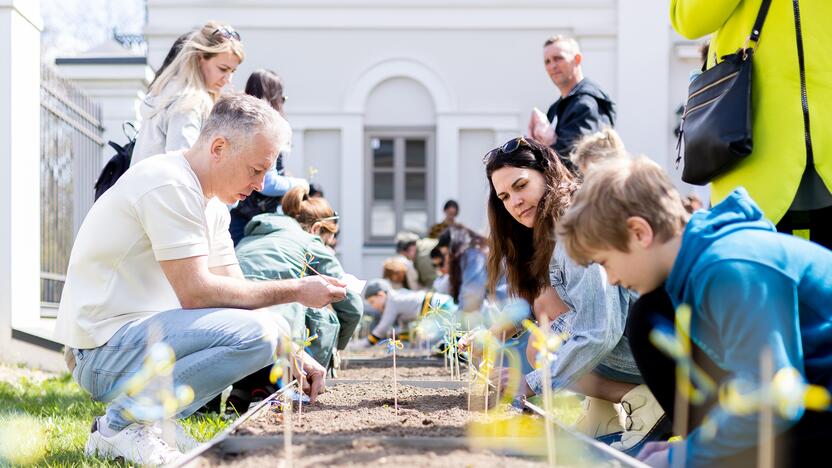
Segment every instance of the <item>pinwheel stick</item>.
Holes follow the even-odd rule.
[[[450,367],[450,380],[454,380],[455,371],[454,360],[453,362],[454,350],[452,349],[453,343],[453,335],[455,331],[454,328],[453,323],[449,323],[448,326],[449,327],[448,332],[447,350]]]
[[[504,366],[505,346],[506,338],[506,333],[504,330],[501,335],[501,341],[499,354],[499,358],[497,362],[496,367],[502,369]],[[501,394],[502,375],[497,380],[497,385],[496,392],[498,399]]]
[[[283,411],[284,435],[284,451],[286,467],[291,468],[293,465],[292,442],[292,405],[291,392],[286,390],[283,394],[283,403],[282,407]],[[291,364],[290,360],[286,360],[286,365],[284,383],[288,380],[291,375]]]
[[[397,391],[397,380],[396,357],[396,337],[397,337],[395,328],[393,328],[393,336],[392,340],[394,340],[391,347],[392,351],[393,369],[393,383],[394,403],[394,407],[396,416],[398,416]]]
[[[471,410],[471,400],[472,396],[471,395],[473,387],[474,377],[474,373],[472,367],[472,360],[468,360],[468,387],[467,404],[468,412],[472,411]]]
[[[456,345],[456,344],[458,340],[456,336],[452,337],[453,342],[453,346],[456,365],[457,375],[457,380],[462,380],[461,374],[459,354],[459,350]]]
[[[760,409],[759,427],[758,464],[758,468],[772,468],[774,464],[775,451],[774,444],[774,409],[769,397],[771,390],[769,384],[772,380],[774,375],[773,366],[773,357],[771,348],[767,346],[761,351],[760,362],[760,371],[761,385],[760,390],[763,403]]]
[[[550,354],[548,346],[550,330],[548,318],[545,314],[541,318],[540,323],[544,338],[542,353],[543,356],[542,361],[543,398],[545,416],[544,420],[547,449],[548,461],[549,466],[555,466],[556,460],[552,416],[552,391],[550,359]]]

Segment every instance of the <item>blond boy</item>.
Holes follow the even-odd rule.
[[[708,211],[700,210],[688,218],[676,189],[659,166],[642,156],[634,160],[615,160],[593,168],[558,226],[558,235],[570,256],[580,263],[598,263],[605,267],[609,281],[650,295],[664,287],[674,307],[687,303],[692,309],[690,339],[696,349],[719,368],[717,382],[720,386],[740,378],[754,390],[760,381],[760,356],[763,349],[771,349],[774,372],[796,370],[808,382],[828,388],[832,387],[832,331],[832,321],[829,306],[832,301],[832,252],[808,241],[778,233],[742,187]],[[643,449],[641,456],[651,466],[710,466],[754,461],[758,439],[758,411],[743,415],[728,406],[716,402],[704,411],[716,429],[716,437],[710,436],[695,419],[684,442],[652,444]],[[832,432],[830,412],[798,414],[787,416],[775,412],[774,429],[781,439],[788,437],[788,446],[780,455],[796,467],[817,460]],[[675,379],[674,371],[668,370],[665,379]]]

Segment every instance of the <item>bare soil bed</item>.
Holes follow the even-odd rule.
[[[331,379],[331,383],[342,379],[351,380],[367,380],[392,381],[393,374],[392,367],[362,366],[348,366],[347,368],[339,370],[337,374],[337,379]],[[397,365],[397,376],[398,380],[450,380],[450,371],[440,366],[429,366]]]
[[[545,467],[545,463],[525,458],[519,458],[496,454],[491,452],[466,449],[443,449],[399,446],[391,447],[379,441],[363,439],[348,443],[333,444],[323,439],[318,443],[293,444],[293,466],[298,467],[326,466],[343,467],[371,466],[390,467],[446,467],[453,466],[500,467]],[[282,447],[278,446],[273,449],[260,450],[243,455],[229,456],[221,456],[216,454],[203,458],[198,466],[214,466],[248,468],[256,468],[285,466]]]
[[[397,437],[405,436],[464,437],[464,427],[471,416],[467,411],[467,389],[426,388],[398,385],[398,416],[394,408],[392,382],[378,381],[365,384],[335,384],[312,405],[304,405],[300,422],[296,412],[293,418],[294,431],[299,434],[313,434],[347,436],[374,436]],[[275,410],[269,410],[244,425],[239,431],[239,435],[282,435],[282,415]]]
[[[466,425],[473,421],[484,421],[481,387],[473,389],[472,412],[467,411],[468,398],[466,382],[451,382],[441,362],[412,359],[403,361],[397,373],[399,381],[411,381],[412,385],[398,384],[398,415],[394,408],[391,362],[384,358],[376,361],[364,359],[354,360],[338,373],[339,379],[329,379],[329,388],[314,405],[305,404],[299,421],[296,406],[293,415],[292,465],[298,467],[327,466],[344,467],[365,466],[426,467],[469,466],[520,467],[545,466],[545,460],[492,451],[502,442],[477,442],[476,448],[467,446]],[[268,408],[247,422],[228,439],[196,461],[195,466],[226,466],[243,467],[286,466],[283,442],[283,415],[275,408]],[[557,459],[560,466],[621,466],[616,462],[586,457],[585,448],[574,446],[567,435],[566,452],[560,452]]]
[[[361,366],[349,367],[338,374],[340,379],[368,379],[361,383],[338,383],[339,378],[330,380],[330,388],[312,405],[304,405],[300,422],[297,415],[297,406],[293,414],[293,465],[302,467],[321,466],[351,467],[356,466],[408,466],[431,467],[464,466],[527,467],[545,466],[542,462],[529,458],[521,458],[465,447],[466,424],[473,419],[481,417],[477,412],[467,412],[467,388],[442,388],[448,377],[441,365],[405,364],[398,372],[399,380],[430,381],[431,388],[398,384],[398,415],[394,409],[392,377],[392,370],[383,363],[364,362]],[[198,466],[256,467],[285,465],[283,444],[277,439],[269,447],[238,454],[223,454],[223,450],[214,450],[199,460]],[[233,436],[279,437],[283,435],[282,414],[276,408],[265,411],[242,426]]]

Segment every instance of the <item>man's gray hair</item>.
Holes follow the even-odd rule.
[[[287,150],[291,144],[292,130],[287,121],[264,100],[244,94],[232,94],[220,98],[214,105],[208,117],[203,125],[198,139],[194,146],[202,144],[209,144],[213,138],[221,136],[228,140],[232,152],[237,155],[252,146],[255,135],[259,133],[277,145],[279,151]]]
[[[581,54],[579,45],[577,41],[573,38],[569,36],[563,35],[555,35],[546,39],[544,43],[543,47],[547,47],[552,44],[558,44],[565,50],[575,55]]]

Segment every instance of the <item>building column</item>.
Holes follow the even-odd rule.
[[[14,324],[38,318],[40,313],[40,137],[40,90],[41,64],[40,35],[42,27],[38,0],[0,0],[0,362],[13,363],[21,362],[54,370],[63,366],[58,354],[18,339],[27,334],[13,331]]]
[[[434,206],[428,209],[432,209],[437,222],[442,220],[444,215],[442,209],[445,202],[450,199],[458,200],[460,192],[458,181],[459,165],[459,134],[460,130],[457,119],[452,116],[438,114],[436,122],[436,148],[434,182]]]
[[[342,161],[350,161],[355,163],[342,165],[340,185],[341,195],[340,203],[341,207],[339,223],[341,234],[339,238],[339,252],[344,270],[356,274],[367,275],[363,270],[364,230],[364,206],[365,184],[364,130],[363,117],[359,115],[352,115],[345,118],[341,131]]]
[[[616,131],[620,133],[629,151],[638,154],[643,153],[664,167],[666,171],[671,171],[673,155],[667,154],[671,118],[668,100],[670,45],[670,27],[667,7],[663,5],[652,5],[646,8],[641,0],[618,0],[618,25],[617,56],[618,84]]]

